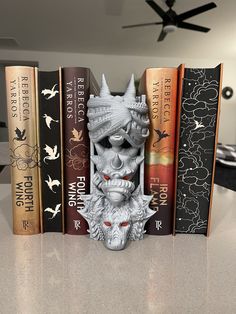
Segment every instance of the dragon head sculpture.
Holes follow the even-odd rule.
[[[89,226],[90,238],[97,240],[103,240],[106,247],[112,250],[119,250],[124,249],[128,239],[133,240],[139,240],[143,238],[145,223],[155,212],[148,207],[152,196],[143,195],[140,186],[135,180],[135,175],[144,159],[141,153],[143,145],[149,133],[149,128],[148,110],[145,100],[145,96],[135,97],[134,77],[132,76],[127,89],[123,96],[112,96],[110,92],[104,76],[103,75],[100,96],[96,97],[91,97],[88,103],[88,114],[89,121],[88,126],[90,139],[94,144],[94,153],[91,158],[96,168],[96,171],[93,177],[93,190],[91,195],[84,195],[85,206],[80,212],[83,217],[88,221]],[[106,148],[101,142],[107,137],[109,145]],[[129,145],[124,145],[126,141]]]
[[[138,240],[142,239],[145,232],[144,228],[146,221],[156,212],[149,208],[149,204],[153,196],[146,196],[142,194],[140,186],[139,186],[132,194],[128,200],[119,206],[115,206],[106,198],[102,192],[96,189],[94,195],[87,195],[83,196],[86,205],[83,210],[79,210],[81,214],[87,221],[89,225],[90,238],[97,240],[103,240],[106,247],[112,250],[119,250],[124,249],[128,239],[133,240]]]
[[[145,141],[149,134],[149,126],[148,109],[145,100],[145,96],[137,97],[136,96],[134,81],[134,76],[132,75],[126,91],[123,96],[112,96],[103,74],[102,81],[102,88],[101,86],[100,96],[91,97],[87,103],[88,109],[87,115],[89,119],[88,127],[90,139],[95,143],[100,142],[105,137],[115,134],[122,136],[134,147],[140,147]]]

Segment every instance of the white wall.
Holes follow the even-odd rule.
[[[0,121],[5,122],[6,124],[7,120],[6,118],[7,116],[6,107],[3,102],[6,96],[4,95],[6,94],[5,90],[5,86],[4,84],[0,84],[0,115]],[[0,82],[4,82],[5,72],[3,67],[0,67]]]
[[[24,51],[0,50],[0,60],[39,61],[39,67],[43,70],[51,70],[56,69],[60,66],[83,66],[91,68],[98,81],[100,81],[101,74],[105,73],[109,86],[112,91],[123,91],[130,77],[131,73],[134,73],[136,78],[139,78],[146,67],[160,67],[177,66],[181,63],[185,63],[186,67],[213,67],[222,61],[224,65],[223,86],[231,86],[235,92],[234,96],[229,100],[222,99],[219,139],[220,142],[227,143],[232,143],[236,144],[236,81],[235,77],[236,69],[236,60],[198,59],[174,58],[163,58],[157,57],[104,55],[86,54],[78,54],[58,52]]]

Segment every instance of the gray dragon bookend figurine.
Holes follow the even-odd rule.
[[[149,134],[149,127],[148,108],[146,104],[145,96],[136,97],[136,94],[133,74],[126,91],[123,96],[112,96],[103,74],[100,95],[95,97],[91,94],[88,104],[88,127],[90,139],[92,143],[91,155],[91,159],[96,169],[92,179],[92,191],[90,195],[83,195],[85,206],[79,213],[88,221],[90,238],[97,240],[103,240],[106,247],[112,250],[120,250],[124,249],[128,239],[133,240],[138,240],[142,239],[145,232],[144,227],[147,221],[155,212],[148,207],[151,200],[152,196],[144,195],[141,186],[141,181],[137,175],[143,162],[143,146],[145,141]]]

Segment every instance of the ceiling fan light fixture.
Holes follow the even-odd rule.
[[[204,5],[191,9],[180,14],[177,14],[172,8],[176,0],[165,0],[166,4],[169,8],[169,10],[165,11],[153,0],[144,0],[157,14],[162,20],[162,21],[155,22],[130,25],[123,26],[123,28],[129,28],[146,26],[159,25],[163,25],[162,29],[157,41],[163,41],[168,33],[173,32],[177,30],[177,28],[184,29],[201,32],[207,33],[211,29],[203,26],[185,22],[185,20],[200,14],[217,7],[214,2],[210,2]]]
[[[163,31],[166,33],[170,33],[176,31],[177,30],[177,26],[175,25],[167,25],[163,27]]]

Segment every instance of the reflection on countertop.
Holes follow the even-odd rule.
[[[0,185],[0,248],[1,256],[0,263],[1,313],[97,313],[231,313],[236,313],[236,296],[235,292],[236,282],[236,192],[231,191],[215,186],[212,215],[211,233],[209,239],[201,235],[151,236],[146,235],[143,241],[130,242],[125,250],[116,252],[107,250],[101,242],[91,240],[86,236],[73,236],[56,233],[46,233],[41,235],[27,236],[17,236],[12,234],[11,227],[10,185]]]

